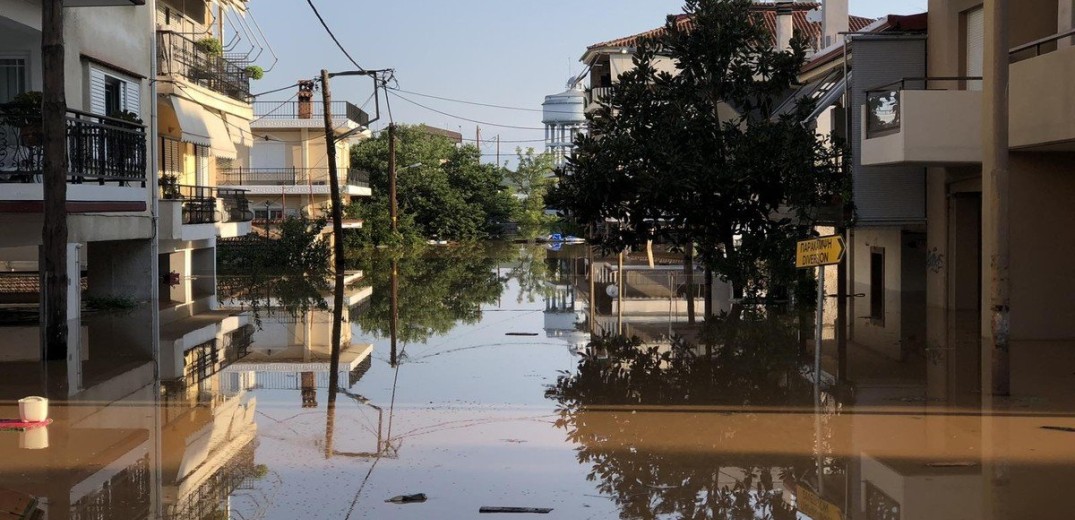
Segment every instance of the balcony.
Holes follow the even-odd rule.
[[[163,238],[179,240],[202,240],[218,236],[226,238],[248,234],[254,216],[245,190],[176,184],[161,180],[161,234]]]
[[[898,82],[867,90],[867,103],[862,107],[863,129],[861,154],[863,166],[902,165],[951,165],[980,163],[982,158],[981,133],[982,93],[977,90],[981,77],[950,77],[946,78],[906,78]]]
[[[158,74],[166,76],[179,76],[192,83],[244,103],[250,101],[250,75],[243,66],[232,62],[221,56],[207,52],[195,41],[181,34],[167,31],[158,31]]]
[[[66,116],[67,179],[70,184],[96,183],[100,185],[111,183],[122,186],[137,184],[145,188],[147,159],[145,126],[117,119],[94,115],[74,110],[68,110]],[[9,104],[0,108],[0,182],[13,183],[40,183],[44,165],[43,142],[40,112],[26,113]]]
[[[330,194],[328,168],[233,168],[218,170],[219,184],[223,186],[241,187],[251,194],[320,195]],[[368,172],[356,169],[351,169],[345,172],[341,171],[341,184],[345,195],[367,196],[371,195]]]
[[[1075,31],[1069,31],[1017,47],[1011,51],[1010,86],[1010,144],[1013,149],[1032,151],[1075,151],[1075,95],[1070,86],[1075,83],[1075,48],[1069,42]]]
[[[294,127],[300,120],[308,121],[310,125],[296,125],[301,126],[324,127],[324,106],[321,102],[303,103],[295,101],[255,101],[252,105],[258,126],[271,127]],[[349,124],[358,127],[368,126],[370,118],[368,114],[360,108],[347,101],[335,101],[330,103],[330,110],[334,125]]]

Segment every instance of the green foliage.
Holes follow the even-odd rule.
[[[533,148],[529,148],[524,152],[521,148],[517,148],[518,164],[515,170],[505,169],[505,178],[522,198],[516,209],[514,217],[519,227],[519,237],[529,240],[547,235],[558,219],[545,213],[546,207],[545,198],[553,184],[554,158],[549,154],[536,154]]]
[[[92,310],[103,311],[109,311],[132,310],[136,308],[138,303],[135,299],[123,296],[87,296],[84,300],[87,307]]]
[[[211,37],[207,37],[197,41],[195,44],[199,49],[211,55],[218,56],[222,56],[224,51],[223,44],[217,38]]]
[[[352,315],[363,330],[387,338],[390,333],[391,272],[398,272],[398,338],[401,343],[424,343],[434,335],[447,333],[460,323],[473,324],[481,319],[481,305],[495,302],[502,292],[504,281],[496,277],[494,269],[497,263],[507,261],[507,251],[492,244],[470,243],[447,247],[430,248],[406,254],[396,251],[378,251],[362,255],[355,266],[364,271],[373,290],[367,306]]]
[[[41,115],[43,104],[43,94],[39,91],[28,91],[16,95],[10,102],[0,105],[0,109],[3,113],[0,116],[0,120],[4,125],[13,127],[20,128],[32,125],[40,126],[41,122]]]
[[[238,239],[218,241],[218,292],[221,299],[239,302],[252,311],[256,324],[260,327],[262,317],[281,309],[295,317],[313,310],[328,310],[328,304],[323,295],[331,288],[330,278],[331,252],[328,240],[321,240],[321,233],[327,222],[323,219],[314,220],[289,218],[280,223],[279,238],[270,239],[253,234]]]
[[[805,98],[788,113],[778,115],[775,110],[793,88],[805,56],[805,41],[797,38],[788,52],[771,49],[772,38],[748,0],[687,0],[684,11],[695,20],[689,31],[670,20],[661,39],[644,41],[637,50],[634,70],[623,74],[605,106],[590,114],[592,135],[576,138],[577,150],[556,190],[554,204],[584,225],[615,220],[622,226],[613,226],[601,245],[610,251],[642,246],[649,239],[681,247],[696,244],[700,262],[750,295],[786,286],[796,281],[792,255],[794,240],[806,234],[819,208],[840,204],[846,181],[841,170],[843,147],[819,137],[804,124],[815,102]],[[658,61],[673,60],[677,74],[663,73]]]
[[[265,72],[263,68],[257,65],[248,65],[245,69],[249,77],[254,80],[259,80],[263,79]]]
[[[402,214],[398,219],[396,232],[391,232],[391,221],[389,207],[389,200],[385,196],[354,201],[344,209],[348,218],[362,219],[363,227],[358,230],[347,230],[345,241],[348,250],[376,247],[408,248],[419,247],[425,243],[420,231],[414,221],[414,215],[409,213]]]
[[[456,241],[473,240],[494,236],[502,223],[508,220],[515,210],[515,200],[502,187],[502,172],[497,166],[480,163],[480,153],[475,146],[457,147],[450,139],[425,132],[419,127],[405,125],[397,127],[397,194],[402,240],[409,240],[411,229],[404,230],[404,220],[410,218],[413,223],[413,232],[422,237]],[[365,208],[351,209],[352,214],[365,216],[370,223],[385,221],[388,208],[388,135],[383,131],[378,137],[363,142],[352,149],[352,166],[369,172],[373,196],[369,202],[360,202]],[[372,229],[357,239],[364,244],[380,245],[392,241],[377,235],[380,231]]]
[[[125,110],[122,110],[111,113],[108,117],[121,120],[127,122],[138,125],[142,125],[144,122],[139,115],[133,112]]]

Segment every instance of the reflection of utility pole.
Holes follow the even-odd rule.
[[[622,336],[624,334],[623,325],[623,299],[625,291],[625,282],[623,270],[624,270],[624,254],[622,250],[618,253],[617,290],[617,334]]]
[[[394,123],[390,123],[388,128],[389,150],[388,166],[389,180],[390,213],[391,223],[391,232],[396,232],[398,228],[398,213],[396,183],[397,182],[396,159],[396,142],[395,135],[396,127]]]
[[[66,201],[66,137],[65,116],[66,110],[64,60],[65,51],[63,38],[64,26],[63,0],[45,0],[42,4],[42,34],[43,100],[41,118],[43,141],[43,177],[44,217],[41,267],[44,294],[42,309],[44,336],[44,358],[48,360],[63,360],[67,358],[69,285],[80,281],[69,279],[67,246],[68,236]]]
[[[390,364],[393,368],[398,364],[397,352],[398,320],[398,261],[393,259],[391,263],[390,285],[391,283],[390,294]]]

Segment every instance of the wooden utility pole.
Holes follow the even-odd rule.
[[[389,180],[390,215],[391,223],[390,229],[394,234],[398,229],[398,211],[396,187],[397,178],[396,159],[396,141],[395,134],[396,128],[394,123],[390,123],[388,128],[389,150],[388,166]]]
[[[991,324],[989,346],[989,352],[982,356],[983,362],[991,362],[991,391],[994,395],[1005,396],[1010,394],[1009,349],[1010,336],[1009,167],[1009,73],[1008,0],[986,0],[984,5],[986,34],[984,93],[983,141],[985,152],[983,156],[983,209],[987,215],[986,232],[990,234],[988,240],[990,289],[987,316]]]
[[[67,248],[68,234],[66,207],[66,111],[64,57],[64,25],[63,0],[45,0],[42,4],[42,42],[43,102],[42,110],[44,223],[42,232],[41,267],[44,289],[42,314],[44,329],[43,353],[46,360],[66,360],[68,345],[68,289],[72,282],[68,274]]]
[[[336,139],[333,126],[331,106],[331,98],[328,71],[323,69],[321,74],[324,120],[331,200],[331,212],[333,231],[333,242],[335,278],[333,305],[334,315],[331,334],[333,356],[338,364],[338,359],[342,329],[342,319],[335,319],[335,313],[342,312],[343,304],[343,289],[345,274],[345,256],[343,239],[342,204],[336,158]],[[334,401],[335,397],[334,393],[330,392],[330,402]]]
[[[499,168],[500,165],[500,135],[498,134],[496,138],[496,163]]]

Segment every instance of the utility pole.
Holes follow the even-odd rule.
[[[984,53],[985,71],[983,85],[986,116],[983,121],[983,202],[987,217],[986,228],[989,257],[988,274],[991,280],[988,311],[991,327],[990,341],[982,343],[990,346],[988,354],[982,356],[983,363],[988,360],[991,364],[991,391],[994,395],[1005,396],[1010,394],[1010,313],[1009,188],[1009,75],[1008,0],[986,0],[984,5],[987,46]]]
[[[70,283],[67,253],[68,231],[66,208],[66,133],[65,116],[66,110],[64,60],[64,25],[63,0],[45,0],[42,4],[42,37],[43,103],[42,107],[44,224],[42,232],[41,267],[44,293],[42,311],[44,330],[43,353],[46,360],[66,360],[68,346],[68,294]]]
[[[496,138],[496,163],[499,168],[500,165],[500,135],[498,134]]]
[[[396,128],[394,123],[390,123],[388,128],[389,150],[388,166],[389,180],[390,213],[391,223],[391,230],[394,234],[398,229],[398,213],[396,185],[397,180],[396,161],[396,141],[395,134]]]
[[[333,126],[331,107],[331,98],[329,82],[329,72],[323,68],[321,74],[325,135],[329,173],[333,235],[335,278],[333,305],[334,313],[342,312],[343,302],[343,288],[345,273],[345,257],[343,240],[342,205],[336,159],[336,139]],[[334,351],[334,357],[338,355],[342,330],[342,319],[333,319],[331,339]],[[330,392],[330,401],[334,401],[335,395]]]

